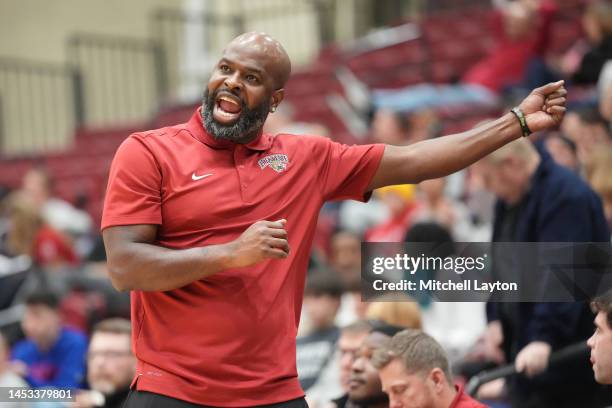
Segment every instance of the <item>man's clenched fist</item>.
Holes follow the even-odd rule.
[[[550,83],[534,90],[521,103],[519,107],[526,116],[527,124],[531,131],[535,132],[552,128],[560,124],[566,111],[566,101],[567,91],[564,86],[564,81],[560,81],[555,83]]]
[[[287,257],[290,251],[287,232],[285,228],[286,224],[286,220],[282,219],[274,222],[270,221],[257,221],[244,231],[241,236],[230,244],[232,255],[231,267],[236,268],[249,266],[260,262],[267,259],[283,259]]]

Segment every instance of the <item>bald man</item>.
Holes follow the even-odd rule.
[[[537,89],[519,106],[521,110],[468,132],[402,147],[382,145],[344,146],[326,138],[262,133],[262,127],[268,114],[273,113],[282,101],[291,67],[287,54],[277,41],[262,33],[241,34],[226,47],[209,80],[202,105],[187,123],[130,135],[118,149],[111,168],[102,224],[111,281],[118,290],[131,292],[134,351],[139,363],[127,406],[264,406],[297,407],[306,406],[296,373],[295,338],[301,309],[305,275],[318,212],[325,200],[367,200],[372,189],[393,184],[415,183],[455,172],[522,135],[557,125],[563,116],[566,92],[561,82]]]

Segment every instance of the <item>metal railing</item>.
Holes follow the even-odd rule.
[[[62,64],[41,63],[9,58],[0,58],[0,136],[0,149],[5,155],[58,150],[66,147],[71,141],[78,114],[74,109],[80,97],[78,87],[74,85],[79,81],[79,73]]]
[[[163,97],[167,92],[167,84],[164,65],[165,61],[163,49],[159,44],[152,40],[127,37],[87,34],[75,34],[68,41],[68,61],[73,70],[80,73],[80,80],[77,85],[82,89],[79,94],[83,96],[78,109],[80,123],[95,126],[123,123],[131,123],[148,119],[157,109]]]

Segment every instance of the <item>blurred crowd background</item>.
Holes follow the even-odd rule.
[[[0,383],[92,389],[98,392],[81,397],[80,406],[112,405],[110,395],[127,390],[134,369],[129,340],[129,294],[114,291],[106,274],[104,246],[98,229],[109,166],[117,146],[132,132],[186,121],[201,102],[206,77],[224,44],[241,32],[255,30],[268,32],[286,46],[295,67],[282,106],[266,120],[266,132],[325,136],[342,143],[383,143],[403,145],[460,132],[500,116],[538,85],[564,78],[569,91],[568,112],[560,128],[531,139],[539,155],[552,160],[585,182],[603,204],[608,241],[612,215],[612,2],[607,1],[557,0],[384,0],[263,0],[259,1],[145,0],[96,2],[92,0],[11,0],[0,3],[0,325]],[[360,297],[361,242],[486,242],[492,240],[496,200],[507,198],[521,181],[512,178],[514,164],[520,168],[527,154],[519,149],[496,159],[497,170],[477,165],[445,178],[376,190],[369,203],[329,202],[321,211],[307,280],[298,345],[298,373],[312,405],[321,407],[346,392],[355,351],[375,320],[406,328],[422,328],[443,346],[461,382],[482,369],[511,361],[491,345],[484,303],[439,303],[399,296],[365,304]],[[504,392],[483,387],[481,395],[504,407]],[[573,214],[563,214],[569,224]]]

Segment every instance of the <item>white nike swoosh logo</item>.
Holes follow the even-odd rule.
[[[213,175],[212,173],[206,174],[199,176],[198,176],[194,173],[192,173],[192,180],[196,181]]]

